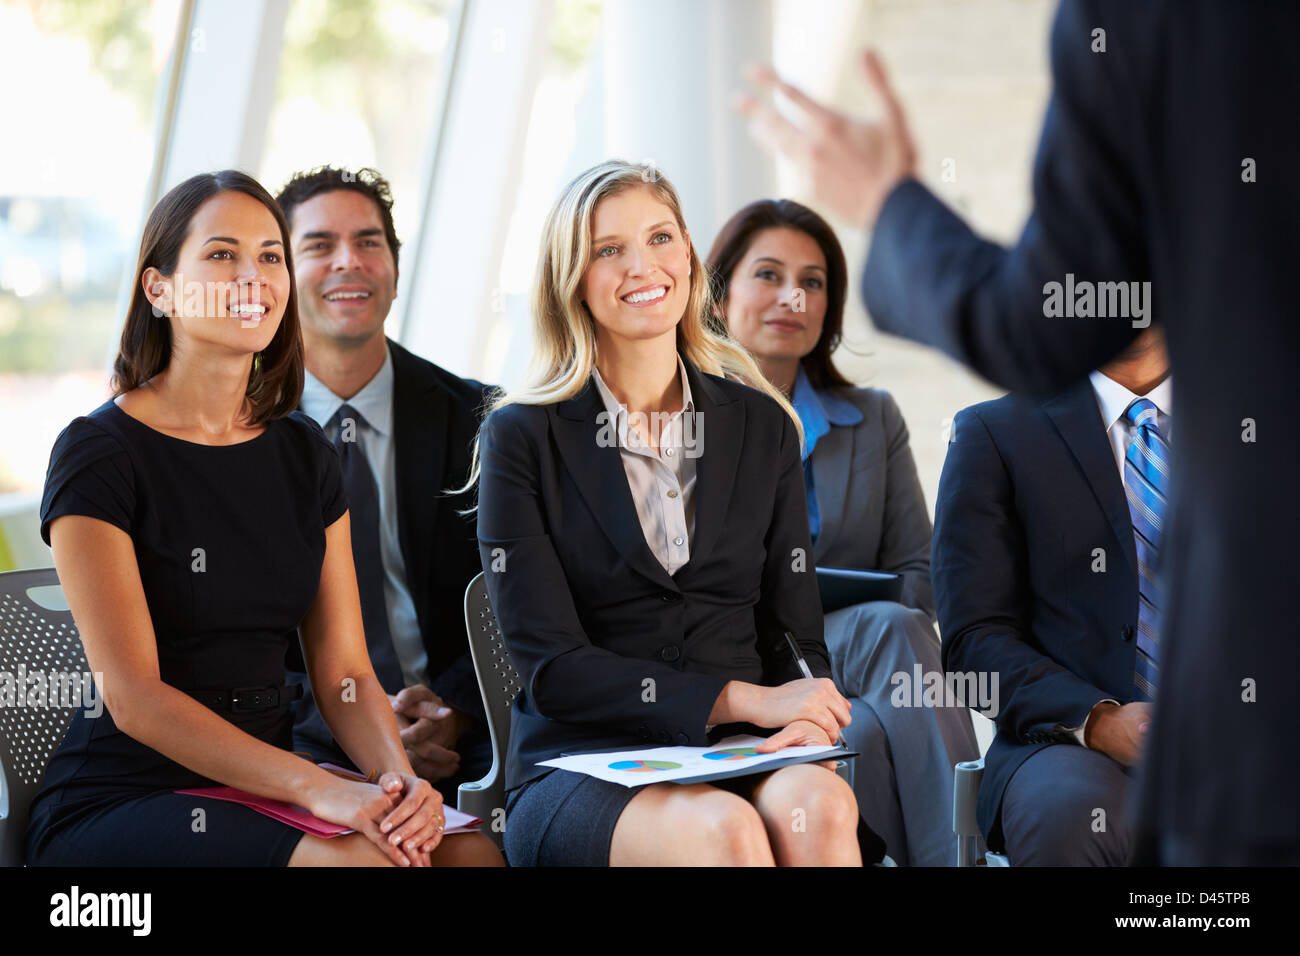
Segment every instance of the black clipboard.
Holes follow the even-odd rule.
[[[815,571],[824,615],[846,607],[874,601],[899,601],[902,593],[902,576],[898,573],[842,568],[816,567]]]

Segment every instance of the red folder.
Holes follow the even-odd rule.
[[[192,795],[241,804],[306,833],[326,839],[353,832],[350,828],[323,820],[300,806],[256,795],[236,788],[226,787],[179,789],[178,794]],[[482,825],[481,819],[444,805],[444,836],[475,831]],[[321,767],[339,775],[361,780],[366,778],[330,764],[322,763]]]
[[[352,832],[350,828],[328,822],[295,805],[273,799],[261,797],[235,788],[225,787],[178,789],[176,793],[209,798],[242,804],[309,834],[324,838],[330,838]]]

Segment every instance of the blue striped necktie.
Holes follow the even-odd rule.
[[[1138,398],[1126,409],[1125,417],[1135,428],[1125,456],[1124,481],[1133,526],[1139,575],[1138,632],[1134,681],[1138,700],[1154,700],[1158,679],[1158,649],[1160,617],[1163,599],[1157,577],[1159,550],[1168,497],[1170,466],[1170,446],[1158,427],[1158,408],[1147,398]]]

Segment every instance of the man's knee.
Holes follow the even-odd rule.
[[[1102,755],[1079,749],[1075,760],[1048,759],[1035,768],[1030,767],[1033,757],[1012,777],[1003,800],[1002,823],[1008,857],[1013,865],[1089,866],[1124,866],[1132,849],[1133,836],[1124,811],[1130,782],[1119,766]]]

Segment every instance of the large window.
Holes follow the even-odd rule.
[[[90,411],[107,397],[107,359],[118,329],[118,297],[123,277],[135,264],[137,227],[155,145],[153,115],[156,87],[171,54],[179,2],[104,2],[100,0],[0,0],[0,89],[6,90],[2,110],[5,147],[0,153],[0,436],[0,495],[40,491],[54,438],[72,418]]]
[[[598,50],[603,3],[599,0],[560,0],[555,5],[543,61],[529,115],[518,196],[510,217],[486,344],[484,353],[470,372],[492,382],[522,381],[532,350],[531,294],[544,219],[563,185],[579,171],[603,158],[601,122],[597,107],[600,90],[592,88],[593,56]]]
[[[278,80],[259,178],[274,194],[294,172],[322,165],[377,168],[393,185],[395,227],[403,244],[413,244],[419,221],[425,152],[437,108],[444,56],[448,53],[454,0],[293,0],[286,23]]]

